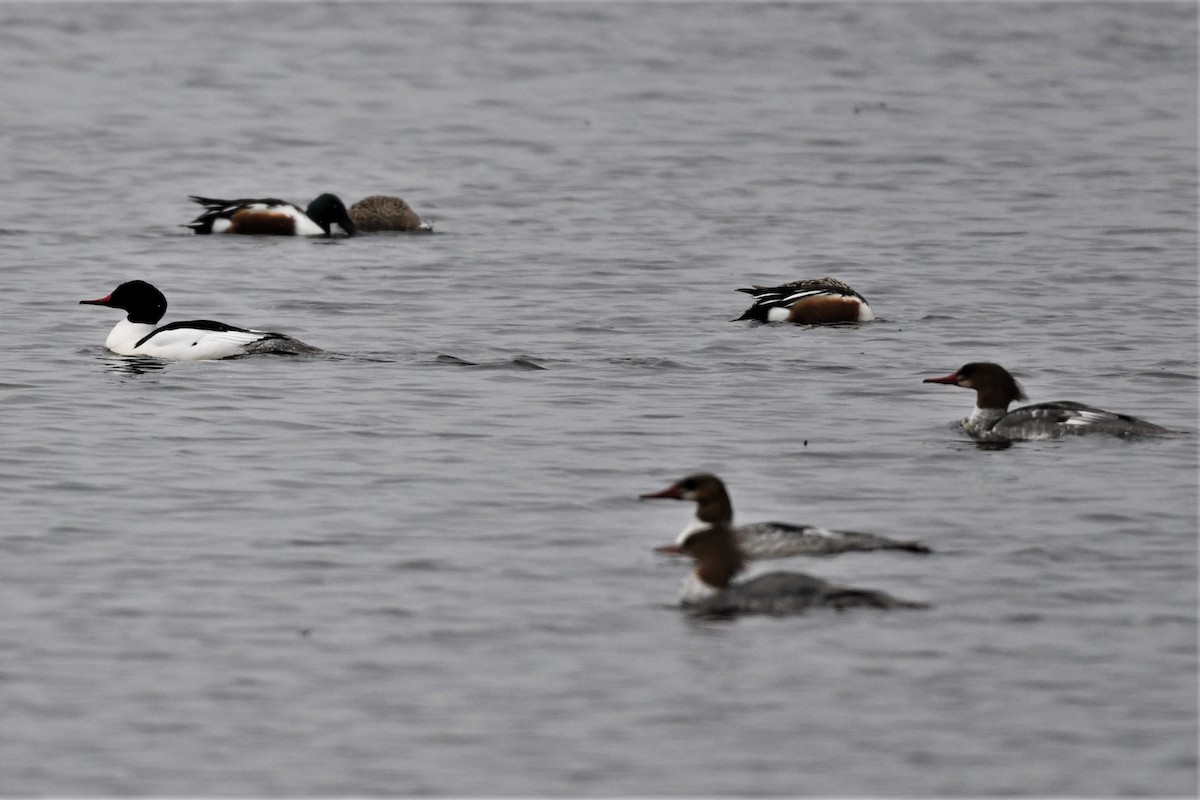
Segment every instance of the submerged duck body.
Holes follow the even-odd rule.
[[[853,551],[896,550],[927,554],[930,549],[918,541],[898,540],[876,534],[834,530],[808,525],[800,525],[782,522],[760,522],[734,526],[731,500],[724,484],[717,476],[707,473],[698,473],[686,477],[660,492],[644,495],[643,499],[662,498],[694,501],[697,505],[695,516],[676,539],[678,545],[693,531],[715,525],[727,526],[733,533],[743,554],[752,559],[780,558],[800,555],[823,556]]]
[[[108,296],[94,300],[82,300],[80,304],[98,305],[124,310],[128,314],[110,330],[105,347],[119,356],[144,356],[177,361],[212,360],[267,353],[293,355],[321,352],[318,349],[280,333],[242,328],[210,320],[191,320],[159,325],[167,309],[167,299],[158,289],[144,281],[136,280],[121,284]]]
[[[698,560],[693,579],[699,585],[694,588],[686,585],[681,594],[680,605],[696,615],[722,617],[743,614],[789,615],[804,613],[813,608],[832,608],[838,610],[854,608],[894,609],[898,608],[919,609],[928,608],[928,604],[904,600],[882,591],[845,586],[806,573],[772,572],[735,583],[709,584],[701,576],[702,563]],[[679,550],[694,557],[712,546],[708,540],[720,535],[718,529],[711,529],[707,532],[694,534]]]
[[[1052,439],[1070,435],[1103,434],[1124,437],[1166,434],[1167,429],[1129,415],[1111,412],[1074,401],[1056,401],[1025,406],[1009,411],[1008,406],[1014,401],[1026,399],[1024,391],[1014,377],[1002,366],[988,362],[972,362],[943,377],[927,378],[922,382],[959,386],[976,391],[976,404],[971,415],[961,423],[964,430],[975,439],[982,441],[1022,441]]]
[[[865,298],[851,287],[838,279],[825,277],[816,279],[804,279],[773,287],[756,286],[736,290],[753,295],[754,303],[735,321],[752,320],[760,322],[789,322],[797,324],[822,324],[873,321],[875,314]]]
[[[701,523],[687,529],[674,544],[656,548],[658,552],[691,556],[695,563],[695,570],[681,588],[680,605],[693,613],[704,616],[730,616],[740,614],[786,615],[800,613],[818,607],[841,609],[857,607],[886,608],[926,608],[925,604],[899,599],[881,591],[844,586],[804,573],[772,572],[738,582],[733,580],[746,567],[747,557],[734,530],[727,522],[719,520],[712,523]],[[686,477],[664,491],[642,495],[643,498],[665,498],[702,501],[704,496],[718,486],[725,492],[718,478],[708,474],[698,474]]]
[[[349,209],[350,217],[360,232],[374,232],[389,231],[419,233],[433,232],[433,225],[422,220],[406,201],[399,197],[384,195],[371,195],[353,204]]]
[[[316,197],[305,210],[277,198],[224,200],[190,195],[191,200],[204,206],[206,211],[185,226],[200,234],[282,235],[287,236],[332,236],[334,224],[348,236],[356,235],[357,229],[342,201],[335,195],[327,193]]]

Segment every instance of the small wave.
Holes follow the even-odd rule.
[[[536,362],[533,358],[526,356],[517,356],[507,359],[490,362],[473,362],[453,355],[439,354],[433,359],[433,363],[445,365],[469,367],[483,369],[521,370],[525,371],[534,370],[545,370],[548,368]]]

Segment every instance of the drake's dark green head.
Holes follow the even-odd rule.
[[[336,223],[350,236],[356,235],[358,231],[343,202],[335,194],[325,193],[314,199],[308,206],[306,210],[306,215],[323,228],[327,236],[332,236],[331,226]]]

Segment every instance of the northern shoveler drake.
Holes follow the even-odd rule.
[[[166,297],[157,288],[145,281],[135,280],[121,284],[106,297],[94,300],[84,300],[79,303],[122,309],[128,314],[110,332],[105,343],[108,350],[118,355],[133,356],[149,356],[172,361],[185,361],[232,358],[245,355],[269,353],[291,355],[318,353],[318,349],[283,334],[242,328],[208,320],[179,321],[163,325],[159,324],[167,309]]]
[[[866,299],[851,287],[838,279],[826,277],[815,279],[804,279],[773,287],[756,286],[736,290],[753,295],[754,303],[735,321],[752,320],[760,322],[790,322],[798,324],[820,324],[873,321],[875,316]]]
[[[432,232],[433,228],[431,223],[423,222],[406,201],[399,197],[383,195],[371,195],[352,205],[349,210],[349,215],[360,232],[396,231],[403,232]]]
[[[1170,433],[1167,429],[1128,415],[1111,412],[1073,401],[1058,401],[1030,405],[1007,411],[1010,402],[1027,399],[1023,389],[1012,375],[1000,365],[987,362],[972,362],[943,377],[927,378],[922,382],[961,386],[976,391],[976,404],[971,416],[961,422],[963,429],[976,440],[1006,442],[1051,439],[1069,435],[1100,433],[1124,437]]]
[[[335,195],[326,193],[317,197],[303,210],[297,206],[275,198],[227,200],[193,196],[189,199],[206,207],[206,211],[186,226],[201,234],[285,235],[290,236],[332,236],[332,226],[336,224],[349,236],[356,235],[357,229],[342,201]]]

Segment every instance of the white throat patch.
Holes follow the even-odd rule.
[[[970,433],[988,431],[995,422],[1005,415],[1006,411],[1001,409],[987,409],[975,406],[970,416],[964,423],[964,428]]]
[[[675,541],[675,546],[681,546],[692,533],[712,527],[709,523],[704,522],[697,517],[694,517],[683,529],[677,537]]]

